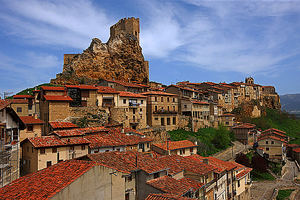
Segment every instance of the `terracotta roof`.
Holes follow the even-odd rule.
[[[170,96],[178,96],[175,94],[169,93],[158,91],[150,91],[142,93],[139,94],[146,95],[155,95]]]
[[[292,150],[295,151],[293,152],[300,153],[300,148],[297,148]]]
[[[78,128],[78,126],[70,122],[49,122],[49,125],[54,129],[63,129],[74,128]]]
[[[262,137],[258,138],[258,142],[259,141],[267,139],[272,139],[283,142],[287,142],[285,140],[278,137],[277,137],[270,135],[265,135]]]
[[[71,97],[67,96],[56,96],[44,95],[44,98],[48,101],[73,101],[73,99]]]
[[[13,99],[10,101],[14,104],[28,104],[28,99]]]
[[[87,134],[97,133],[106,132],[107,132],[111,129],[108,129],[102,126],[98,127],[95,127],[79,128],[68,130],[57,130],[52,133],[55,134],[59,136],[60,137],[80,136],[83,136]],[[54,123],[56,127],[59,127],[64,126],[65,129],[65,127],[64,123],[70,123],[68,122],[50,122],[50,123],[53,128],[52,124]],[[69,126],[67,127],[72,127],[77,126],[71,123],[69,124],[65,124]],[[58,124],[58,123],[62,123],[63,124]]]
[[[268,129],[262,132],[262,133],[275,131],[276,132],[283,133],[281,134],[286,134],[286,132],[273,128],[269,128],[271,129]]]
[[[257,127],[255,126],[257,125],[248,123],[244,123],[233,127],[233,129],[238,129],[236,128],[245,129],[251,129]]]
[[[186,193],[190,190],[191,187],[189,185],[183,184],[180,181],[173,178],[169,176],[163,176],[161,177],[147,181],[146,183],[159,190],[166,193],[173,194],[180,196],[184,195]]]
[[[252,168],[247,168],[246,166],[246,168],[242,170],[242,171],[237,174],[236,173],[236,178],[239,179],[240,179],[245,176],[252,171]]]
[[[183,86],[175,85],[171,85],[166,87],[175,87],[183,90],[187,90],[193,92],[199,92],[193,89],[188,88]]]
[[[262,86],[262,88],[274,88],[274,86]]]
[[[162,143],[153,144],[153,146],[155,146],[164,150],[173,150],[186,148],[197,147],[197,145],[196,145],[192,142],[188,140],[184,140],[180,141],[169,141]]]
[[[196,101],[190,101],[194,104],[206,105],[210,105],[209,104],[208,102]]]
[[[193,192],[195,192],[204,186],[205,184],[198,181],[190,178],[184,178],[186,177],[179,179],[179,181],[182,185],[186,185],[190,186]]]
[[[65,88],[64,87],[60,87],[46,86],[41,86],[42,91],[43,90],[52,91],[65,91]]]
[[[77,88],[83,90],[98,90],[98,87],[90,85],[65,85],[66,88]]]
[[[0,189],[0,193],[1,199],[49,199],[69,185],[82,175],[91,169],[91,168],[96,165],[91,162],[74,160],[68,160],[70,161],[65,161],[28,175],[20,178],[7,185]]]
[[[236,166],[230,162],[225,161],[218,159],[214,157],[203,157],[199,155],[195,154],[187,157],[189,157],[189,158],[193,159],[197,159],[203,162],[206,158],[207,159],[209,164],[213,165],[216,169],[216,172],[219,173],[220,173],[226,170],[228,171],[234,169]]]
[[[83,138],[60,138],[56,136],[40,136],[42,137],[38,137],[28,138],[28,141],[36,148],[40,148],[51,147],[60,146],[77,145],[84,144],[88,144],[89,142],[87,139]]]
[[[11,104],[11,100],[1,100],[0,98],[0,110],[1,110],[5,108]]]
[[[98,91],[97,92],[101,94],[119,94],[119,91],[115,90],[114,88],[102,86],[98,86],[97,89],[98,87]]]
[[[191,200],[195,198],[190,198],[178,196],[178,195],[164,193],[162,194],[149,194],[146,199],[147,200]]]
[[[139,94],[128,92],[123,91],[119,91],[121,97],[129,97],[142,98],[146,98],[146,96]]]
[[[20,118],[24,124],[44,124],[44,121],[40,120],[41,119],[36,119],[32,116],[20,116]]]
[[[144,86],[140,84],[136,84],[122,81],[116,80],[106,80],[106,81],[120,84],[121,85],[128,87],[141,88],[145,87]]]
[[[154,158],[150,155],[145,154],[135,151],[130,151],[122,152],[116,151],[112,151],[110,152],[98,153],[94,154],[90,154],[86,155],[87,158],[100,164],[107,167],[112,168],[118,171],[126,173],[130,173],[137,170],[142,170],[149,174],[150,174],[168,169],[161,165],[160,164],[157,159]]]
[[[247,167],[245,167],[245,166],[238,163],[234,161],[227,161],[233,164],[236,168],[234,169],[237,171],[239,171]]]
[[[268,135],[272,135],[273,134],[284,138],[288,138],[289,137],[284,134],[274,131],[269,131],[271,132],[263,132],[260,137],[263,137]]]
[[[14,95],[13,98],[15,99],[19,99],[22,98],[20,99],[27,98],[34,98],[34,96],[30,95]]]
[[[300,145],[298,144],[287,144],[288,147],[300,147]]]
[[[236,115],[232,114],[228,113],[229,114],[224,114],[220,116],[223,117],[223,116],[226,117],[234,117]]]

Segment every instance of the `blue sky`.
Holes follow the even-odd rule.
[[[6,91],[17,92],[25,88],[48,82],[62,71],[63,53],[80,53],[89,46],[91,39],[96,37],[105,43],[109,38],[109,27],[117,22],[121,18],[134,16],[140,18],[141,31],[140,36],[145,59],[150,61],[150,80],[171,84],[179,81],[188,80],[195,82],[211,81],[222,82],[243,81],[246,76],[253,76],[257,83],[264,85],[275,85],[279,94],[300,93],[300,83],[298,79],[300,75],[300,2],[295,0],[258,0],[229,1],[195,0],[103,0],[99,1],[85,0],[70,1],[66,0],[25,0],[21,1],[13,0],[0,0],[0,93]]]

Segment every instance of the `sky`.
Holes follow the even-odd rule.
[[[15,93],[24,89],[48,82],[58,73],[62,72],[63,62],[63,54],[74,53],[80,53],[89,46],[92,38],[98,38],[103,42],[107,42],[109,35],[109,27],[122,18],[129,17],[135,17],[140,18],[141,31],[140,36],[140,42],[145,59],[149,61],[150,71],[150,80],[167,84],[173,84],[179,81],[204,82],[204,81],[223,82],[244,81],[245,77],[252,76],[259,85],[274,85],[279,94],[300,93],[300,33],[300,0],[245,0],[241,1],[233,0],[117,0],[21,0],[0,0],[0,93],[7,92]]]

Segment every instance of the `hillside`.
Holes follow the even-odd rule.
[[[280,96],[282,108],[282,110],[286,110],[286,111],[294,113],[296,112],[300,113],[300,94],[288,94],[286,95],[282,95]]]

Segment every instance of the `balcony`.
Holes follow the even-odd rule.
[[[153,111],[153,114],[176,114],[179,112],[175,111],[161,110],[156,110],[158,111]]]
[[[137,107],[141,105],[138,103],[133,102],[129,102],[129,107]]]
[[[102,106],[103,107],[115,107],[115,103],[111,102],[110,103],[106,102],[104,103],[103,101]]]

